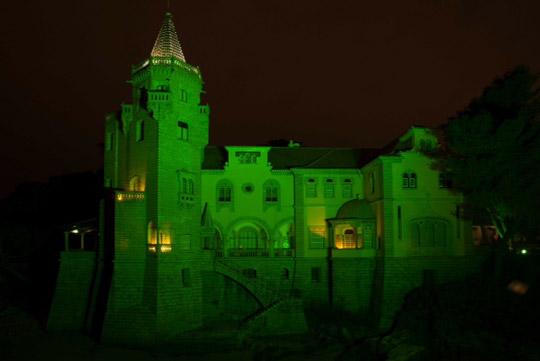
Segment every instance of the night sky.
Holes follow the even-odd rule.
[[[381,147],[414,124],[432,126],[442,123],[476,96],[497,76],[518,64],[527,64],[536,72],[540,72],[540,0],[410,0],[377,1],[271,0],[171,0],[171,9],[187,62],[201,68],[211,110],[210,145],[255,145],[279,138],[293,139],[309,146],[349,147]],[[166,11],[166,1],[131,0],[45,1],[2,2],[0,23],[2,40],[0,148],[2,169],[0,197],[6,196],[21,181],[44,181],[50,176],[95,169],[101,167],[104,115],[117,110],[122,102],[130,103],[130,69],[149,55]]]

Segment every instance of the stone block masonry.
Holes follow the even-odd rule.
[[[94,274],[96,253],[94,252],[72,251],[65,251],[60,254],[60,264],[59,273],[47,325],[47,329],[52,330],[82,330],[86,320],[86,318]]]

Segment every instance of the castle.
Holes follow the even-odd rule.
[[[291,142],[288,146],[208,146],[210,107],[199,102],[204,89],[200,69],[186,63],[171,16],[168,12],[149,58],[132,69],[133,104],[123,104],[120,111],[106,117],[104,178],[106,191],[99,219],[99,243],[95,250],[79,252],[67,248],[61,254],[59,275],[48,322],[48,329],[83,329],[109,341],[144,344],[166,340],[217,321],[236,320],[260,333],[300,333],[306,329],[302,306],[314,304],[343,309],[370,319],[379,329],[388,329],[406,293],[415,287],[462,279],[479,268],[481,258],[474,246],[470,223],[460,217],[461,196],[451,193],[449,179],[432,169],[423,151],[437,145],[437,138],[425,127],[414,127],[383,149],[308,148]]]

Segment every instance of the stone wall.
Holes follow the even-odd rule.
[[[391,325],[396,314],[402,306],[405,295],[415,287],[424,286],[428,287],[448,282],[464,280],[470,275],[480,271],[486,256],[478,255],[474,256],[440,257],[396,258],[388,258],[384,260],[384,266],[379,259],[377,272],[383,273],[384,279],[374,286],[380,289],[375,291],[375,294],[379,295],[380,299],[374,299],[374,308],[380,307],[380,328],[384,330],[388,329]]]
[[[82,330],[85,324],[95,267],[95,252],[77,251],[63,251],[60,256],[60,265],[54,294],[46,329],[53,330]]]

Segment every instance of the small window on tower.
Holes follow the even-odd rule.
[[[188,141],[188,124],[184,122],[178,121],[177,136],[180,139]]]
[[[181,98],[181,101],[187,103],[188,99],[187,101],[187,92],[185,90],[181,90],[180,94]]]

